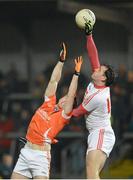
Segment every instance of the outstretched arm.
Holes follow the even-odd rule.
[[[66,47],[64,43],[63,42],[62,47],[60,54],[60,59],[58,63],[56,65],[53,71],[49,82],[45,92],[45,96],[49,96],[48,97],[55,95],[57,88],[59,82],[61,78],[62,70],[64,63],[64,62],[66,58]]]
[[[97,50],[96,46],[93,39],[92,34],[93,27],[89,24],[86,23],[85,26],[85,30],[87,41],[87,50],[91,65],[92,71],[96,71],[100,68],[100,64]],[[86,109],[81,105],[83,104],[80,104],[77,108],[73,109],[72,114],[72,116],[77,117],[79,117],[87,113],[88,113]]]
[[[99,69],[100,68],[100,64],[99,60],[98,53],[95,43],[93,39],[92,32],[92,28],[94,27],[90,27],[90,25],[86,23],[85,30],[85,32],[87,36],[86,35],[87,41],[87,50],[91,65],[92,71],[95,71]]]
[[[84,109],[84,108],[81,103],[77,108],[74,108],[72,112],[72,116],[77,117],[79,117],[86,114],[87,113],[88,113],[86,109]]]
[[[74,100],[76,93],[78,84],[78,80],[80,73],[81,67],[83,60],[81,55],[80,58],[79,56],[76,60],[75,58],[75,72],[72,78],[72,80],[70,84],[67,96],[66,102],[64,108],[64,112],[67,116],[68,115],[72,112],[74,101]]]
[[[93,27],[88,23],[87,22],[85,26],[85,30],[87,41],[87,50],[91,65],[92,71],[96,71],[100,68],[100,64],[99,60],[98,53],[95,43],[93,39],[92,34]],[[83,104],[80,104],[77,108],[73,109],[72,114],[72,116],[77,117],[79,117],[87,113],[88,113],[86,109],[81,105]]]

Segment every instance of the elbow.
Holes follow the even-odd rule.
[[[77,117],[79,117],[85,115],[87,112],[87,110],[83,108],[82,104],[77,108],[73,109],[72,114],[72,116]]]

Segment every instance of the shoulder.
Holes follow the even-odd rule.
[[[56,102],[56,96],[55,95],[53,96],[48,96],[50,97],[46,96],[44,97],[44,101],[42,105],[41,104],[41,108],[48,108],[46,107],[50,108],[54,106],[55,106]]]
[[[55,101],[56,101],[56,96],[54,95],[52,96],[44,96],[44,102]]]

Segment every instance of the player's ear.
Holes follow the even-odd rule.
[[[106,80],[106,76],[104,74],[102,77],[101,75],[101,80],[104,81]]]
[[[73,108],[76,108],[78,105],[77,101],[77,97],[75,95],[73,106]]]

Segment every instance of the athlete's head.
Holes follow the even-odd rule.
[[[101,85],[101,86],[103,85],[108,86],[112,85],[112,82],[113,84],[115,78],[115,74],[112,68],[108,65],[104,64],[105,65],[101,65],[101,66],[98,70],[93,72],[92,76],[91,76],[93,80],[96,85]]]

